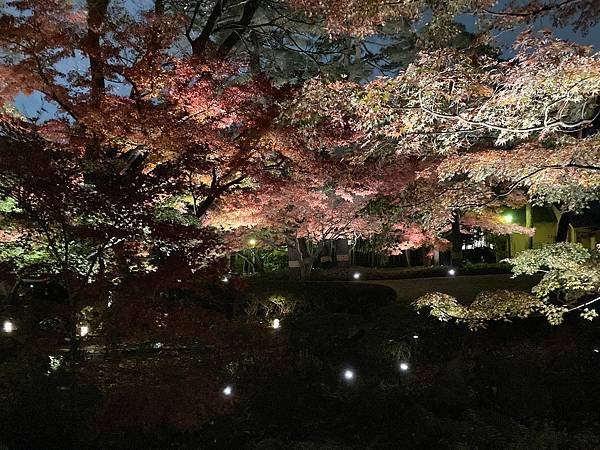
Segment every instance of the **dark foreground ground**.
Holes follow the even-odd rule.
[[[87,352],[77,361],[50,368],[48,348],[2,335],[0,367],[0,448],[108,448],[388,449],[600,449],[600,351],[599,325],[575,319],[555,328],[538,319],[496,325],[476,333],[414,313],[408,302],[427,288],[471,298],[479,288],[528,288],[532,280],[513,281],[504,276],[390,281],[385,282],[399,293],[399,301],[390,287],[357,283],[252,283],[232,320],[215,310],[207,310],[201,302],[180,301],[147,306],[152,315],[137,313],[122,325],[139,332],[116,341],[99,332],[86,338]],[[268,328],[272,318],[281,316],[281,329]],[[344,371],[353,370],[353,380],[345,380]],[[223,395],[224,387],[231,386],[232,396]],[[402,362],[409,370],[399,370]]]

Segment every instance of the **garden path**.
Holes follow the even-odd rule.
[[[495,290],[504,289],[530,292],[531,288],[538,282],[538,278],[532,277],[523,277],[513,278],[508,274],[495,274],[493,275],[481,275],[455,276],[428,278],[385,280],[365,280],[364,283],[383,285],[392,288],[396,293],[399,300],[411,302],[428,292],[441,292],[454,296],[462,302],[471,302],[479,292],[486,290]]]

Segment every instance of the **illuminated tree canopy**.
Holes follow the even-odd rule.
[[[393,253],[423,246],[446,248],[448,230],[484,229],[499,234],[533,232],[497,219],[506,206],[552,205],[565,214],[581,212],[600,197],[600,61],[594,49],[556,38],[549,32],[526,29],[516,40],[507,57],[490,40],[490,31],[530,24],[543,19],[585,31],[598,22],[598,3],[590,0],[505,2],[500,9],[494,1],[479,0],[382,2],[375,0],[339,1],[152,1],[136,7],[124,0],[90,0],[86,2],[7,0],[0,22],[0,100],[4,105],[0,119],[1,259],[10,262],[22,276],[59,276],[74,294],[83,285],[109,279],[116,286],[130,274],[172,269],[174,279],[191,278],[203,270],[218,278],[223,256],[244,246],[247,235],[258,235],[262,245],[300,247],[300,240],[310,243],[309,270],[327,240],[385,235],[381,249]],[[596,255],[563,245],[525,254],[513,261],[516,273],[548,271],[532,297],[499,296],[483,299],[467,310],[447,298],[433,296],[420,301],[419,306],[432,306],[465,322],[471,315],[477,323],[531,310],[557,318],[554,308],[578,308],[598,295],[599,284],[589,280],[597,266]],[[40,99],[43,107],[29,115],[14,110],[15,99],[25,94]],[[468,12],[479,19],[479,29],[469,32],[455,18]],[[489,313],[489,307],[507,297],[506,309]],[[559,268],[551,255],[565,261]]]

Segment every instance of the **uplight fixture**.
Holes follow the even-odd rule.
[[[3,331],[6,333],[12,333],[14,330],[15,329],[14,324],[13,322],[9,320],[5,320],[3,324]]]

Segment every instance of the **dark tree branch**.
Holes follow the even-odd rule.
[[[188,33],[188,38],[190,41],[192,48],[192,52],[194,56],[199,56],[203,54],[218,20],[221,16],[224,8],[227,4],[229,0],[217,0],[211,13],[204,27],[199,36],[194,39],[190,38],[191,28],[196,16],[199,3],[197,3],[193,18]]]
[[[88,54],[90,62],[91,84],[91,93],[93,101],[98,101],[103,96],[105,91],[104,62],[102,56],[101,45],[100,41],[101,35],[101,28],[105,20],[110,0],[87,0],[88,15],[87,24],[88,24],[87,37]]]
[[[515,17],[533,19],[540,15],[544,14],[553,10],[556,10],[573,3],[577,3],[582,0],[565,0],[555,4],[548,4],[535,9],[529,11],[523,10],[522,12],[516,11],[495,11],[484,9],[483,11],[487,14],[495,16],[508,17]]]
[[[218,53],[221,56],[226,56],[237,44],[241,39],[246,30],[250,24],[261,3],[261,0],[248,0],[244,7],[243,13],[241,18],[237,25],[224,41],[219,48]]]

